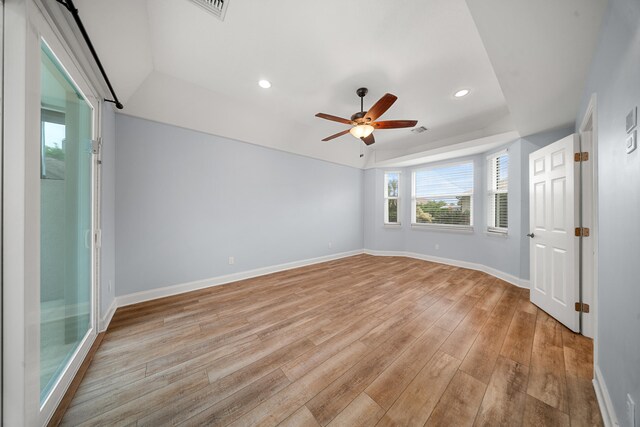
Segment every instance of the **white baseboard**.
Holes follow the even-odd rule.
[[[298,261],[272,266],[206,279],[149,290],[120,296],[116,298],[117,307],[121,307],[147,301],[170,296],[201,289],[225,284],[269,274],[315,264],[335,260],[364,253],[363,250],[351,251]]]
[[[117,308],[138,303],[175,295],[206,288],[230,283],[273,273],[348,257],[364,253],[376,256],[400,256],[445,264],[465,268],[481,271],[522,288],[529,288],[528,280],[521,279],[498,270],[480,264],[425,255],[416,253],[400,251],[380,251],[365,249],[340,253],[267,267],[175,285],[119,296],[115,298],[108,311],[100,321],[99,328],[100,332],[106,330]]]
[[[481,264],[426,255],[417,253],[402,251],[381,251],[366,249],[365,248],[364,253],[377,256],[395,256],[406,257],[444,264],[480,271],[491,275],[521,288],[529,289],[529,281]]]
[[[115,312],[118,307],[116,298],[115,297],[107,311],[104,315],[99,321],[98,328],[98,332],[102,332],[106,330],[108,327]]]
[[[606,427],[614,427],[619,426],[616,414],[605,382],[601,372],[599,366],[595,364],[594,370],[595,376],[593,380],[593,384],[602,417]]]

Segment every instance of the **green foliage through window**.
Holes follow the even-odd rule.
[[[399,185],[400,174],[397,172],[386,172],[384,175],[384,186],[385,208],[385,215],[384,222],[388,224],[395,224],[399,223],[399,212],[398,207],[400,190]]]

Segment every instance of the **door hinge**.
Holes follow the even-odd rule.
[[[579,312],[588,313],[589,313],[590,307],[589,309],[589,304],[577,302],[575,304],[575,311]]]
[[[101,147],[102,143],[102,139],[100,138],[96,139],[98,140],[92,140],[92,153],[98,155],[100,154]]]
[[[590,235],[590,229],[588,228],[580,227],[576,227],[575,230],[575,236],[578,237],[589,237]]]
[[[589,159],[589,153],[587,152],[580,152],[574,154],[574,161],[577,162],[581,162],[588,161]]]

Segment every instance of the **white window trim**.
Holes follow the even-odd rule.
[[[449,162],[423,166],[411,170],[411,228],[418,230],[442,231],[451,232],[474,233],[474,209],[475,205],[474,200],[476,182],[475,181],[476,165],[474,159],[469,159],[467,160],[460,160]],[[471,199],[470,225],[430,224],[416,223],[416,202],[415,185],[416,173],[422,171],[442,167],[460,165],[470,163],[473,165],[473,190],[470,195]]]
[[[509,156],[509,149],[504,149],[491,154],[486,157],[487,173],[486,175],[487,179],[487,188],[486,199],[487,204],[486,208],[487,234],[492,235],[496,235],[507,236],[509,228],[507,223],[507,228],[501,227],[489,226],[490,215],[491,217],[492,198],[490,198],[496,194],[509,194],[509,183],[507,183],[507,190],[503,191],[493,190],[492,177],[493,160],[505,155]]]
[[[411,226],[412,228],[417,230],[432,231],[457,232],[464,233],[473,233],[474,229],[473,225],[469,226],[460,225],[440,224],[430,224],[416,223],[412,223]]]
[[[401,171],[392,170],[388,170],[383,172],[383,223],[385,227],[393,228],[396,227],[401,227],[401,202],[402,180],[402,175]],[[388,197],[386,178],[387,174],[398,174],[398,197]],[[386,216],[386,211],[388,204],[388,200],[397,200],[397,214],[398,222],[388,222]]]

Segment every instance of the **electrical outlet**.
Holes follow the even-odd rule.
[[[627,394],[627,415],[629,422],[629,426],[632,427],[636,427],[635,418],[635,403],[632,398],[630,394]]]
[[[234,265],[235,263],[235,258],[232,256],[231,255],[228,259],[228,264],[230,265]]]
[[[108,284],[108,288],[109,292],[112,292],[113,290],[113,281],[111,280],[109,280]]]

